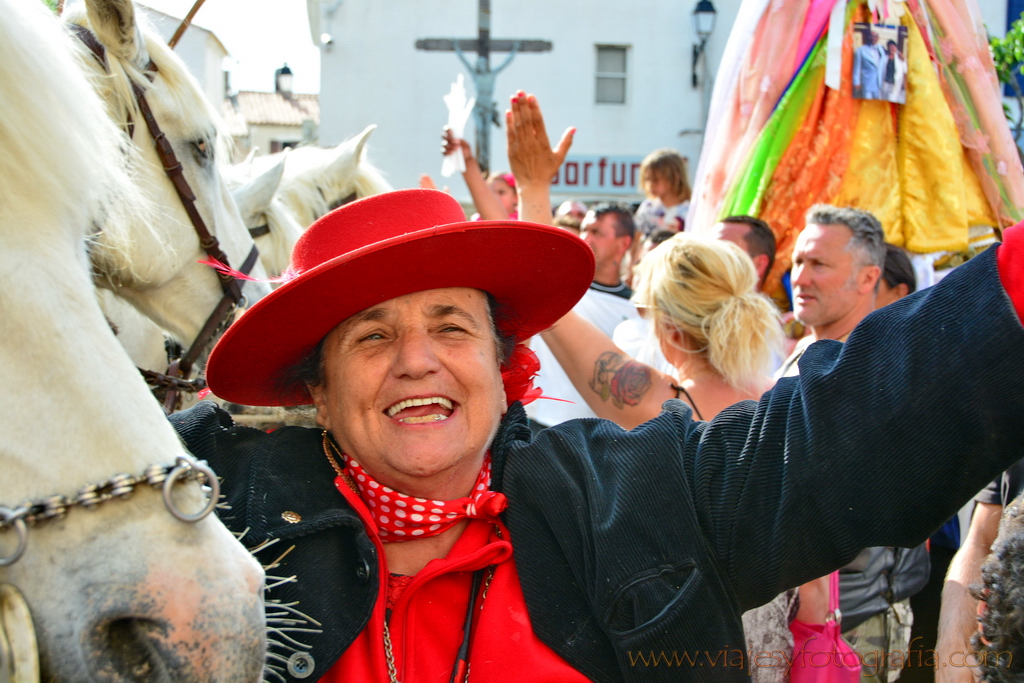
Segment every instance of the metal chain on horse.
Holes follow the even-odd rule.
[[[143,375],[151,386],[167,388],[163,404],[168,414],[180,406],[181,392],[194,392],[206,387],[204,382],[186,379],[199,355],[225,330],[235,311],[245,300],[238,281],[227,272],[215,271],[225,294],[207,320],[183,357],[170,363],[165,374],[139,368]],[[132,80],[132,90],[141,115],[155,144],[156,151],[165,172],[174,187],[199,239],[200,245],[211,259],[230,267],[229,258],[222,250],[216,237],[210,233],[195,203],[196,196],[184,175],[183,167],[178,160],[168,139],[159,126],[145,96],[144,88]],[[88,47],[105,70],[109,70],[106,58],[106,50],[93,33],[83,26],[73,25],[71,29],[79,40]],[[254,243],[239,272],[248,274],[256,263],[259,253]],[[146,67],[146,76],[152,81],[158,68],[151,60]],[[129,137],[134,133],[134,122],[129,121]]]
[[[138,485],[145,483],[156,489],[161,488],[165,506],[172,515],[183,522],[193,523],[202,520],[213,510],[219,498],[220,484],[215,474],[205,461],[197,460],[189,455],[179,455],[173,465],[151,465],[140,475],[118,474],[103,482],[84,486],[71,498],[59,494],[23,503],[15,508],[0,506],[0,534],[12,528],[17,536],[17,546],[11,554],[0,558],[0,567],[11,566],[22,556],[27,546],[28,536],[28,527],[63,518],[73,506],[93,510],[101,504],[114,499],[124,500],[130,496]],[[176,483],[197,480],[208,494],[207,504],[195,514],[186,514],[179,509],[172,495],[172,488]]]

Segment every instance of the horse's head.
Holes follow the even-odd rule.
[[[123,138],[72,57],[68,39],[40,3],[0,0],[0,111],[0,308],[4,313],[4,333],[0,339],[0,372],[8,383],[0,416],[0,528],[0,640],[5,646],[0,661],[0,680],[27,680],[35,657],[43,680],[255,681],[260,677],[264,644],[261,568],[212,515],[190,524],[171,517],[159,489],[133,479],[149,471],[152,478],[188,455],[117,342],[96,302],[85,246],[86,237],[114,211],[146,201],[129,178],[118,145]],[[172,508],[191,513],[205,506],[207,497],[196,480],[169,486]],[[20,609],[19,593],[32,614]],[[33,526],[24,525],[28,513],[36,519]]]
[[[129,133],[143,161],[137,165],[138,184],[158,208],[160,218],[152,227],[135,225],[127,235],[106,230],[98,239],[93,259],[99,282],[116,290],[185,346],[190,344],[223,294],[219,279],[209,267],[196,263],[207,258],[190,211],[204,223],[233,268],[240,269],[255,245],[221,176],[218,161],[226,158],[226,139],[220,119],[183,63],[157,36],[140,27],[131,0],[87,0],[85,9],[74,8],[67,13],[67,21],[91,30],[101,48],[102,58],[84,41],[78,47],[81,63],[92,76],[115,122]],[[167,159],[159,155],[147,117],[134,94],[142,89],[158,130],[164,135],[195,200],[193,211],[182,202],[181,180],[172,180],[164,170]],[[265,283],[252,282],[245,284],[245,293],[250,302],[270,291]],[[266,275],[258,262],[251,273],[259,279]]]
[[[366,160],[366,142],[376,126],[371,124],[359,134],[331,149],[301,147],[290,152],[278,196],[293,213],[303,229],[329,211],[355,199],[390,191],[393,189],[374,166]]]
[[[281,275],[288,265],[293,247],[303,231],[293,215],[276,196],[284,172],[287,153],[274,156],[276,163],[255,177],[250,178],[253,166],[248,161],[230,168],[226,178],[234,188],[232,192],[244,222],[259,248],[261,261],[268,274],[274,277]]]

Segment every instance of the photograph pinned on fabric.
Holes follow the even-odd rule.
[[[859,99],[881,100],[902,104],[906,101],[907,51],[908,44],[906,27],[864,23],[853,23],[853,97]]]

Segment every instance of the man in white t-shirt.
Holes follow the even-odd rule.
[[[590,288],[573,310],[595,325],[610,337],[619,323],[629,319],[639,319],[639,315],[630,301],[632,292],[620,277],[620,265],[634,238],[635,227],[632,215],[626,208],[613,204],[600,204],[591,209],[582,220],[580,236],[593,249],[595,256],[595,276]],[[539,358],[542,367],[534,385],[541,387],[545,396],[562,400],[537,400],[526,407],[533,425],[551,426],[570,419],[596,416],[576,389],[542,339],[538,336],[532,339],[531,346]]]

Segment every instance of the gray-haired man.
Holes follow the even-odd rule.
[[[800,341],[793,353],[783,365],[777,376],[798,375],[796,363],[810,344],[821,339],[844,341],[856,325],[874,309],[878,282],[885,262],[884,234],[878,220],[869,212],[820,204],[811,207],[806,216],[806,226],[798,237],[794,247],[791,277],[795,318],[810,329],[809,335]]]
[[[822,205],[812,206],[806,216],[806,226],[797,239],[793,254],[792,281],[795,318],[811,329],[809,335],[800,341],[776,376],[791,376],[799,374],[798,360],[812,342],[823,339],[843,341],[860,321],[875,309],[876,294],[886,257],[885,233],[876,217],[866,211]],[[867,548],[839,574],[844,635],[861,654],[863,663],[862,683],[888,683],[897,679],[902,661],[892,661],[882,653],[907,652],[912,618],[908,599],[928,581],[929,564],[927,551],[923,545],[913,549],[879,547]]]

